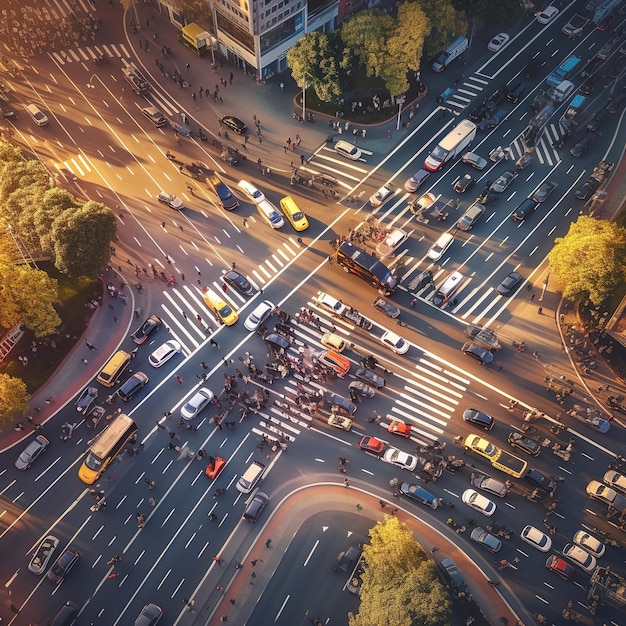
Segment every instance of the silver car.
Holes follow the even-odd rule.
[[[206,388],[199,388],[193,395],[181,408],[181,415],[184,420],[191,420],[198,416],[203,409],[213,400],[214,396],[213,392]]]
[[[32,440],[19,456],[15,463],[15,467],[19,470],[27,470],[30,466],[49,445],[49,440],[42,435],[38,435],[33,441]]]

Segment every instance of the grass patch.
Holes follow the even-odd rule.
[[[25,383],[30,394],[34,394],[42,385],[46,383],[74,346],[85,330],[94,312],[85,306],[90,301],[102,296],[100,281],[83,277],[77,280],[60,273],[51,263],[41,263],[39,268],[58,281],[58,291],[59,299],[55,306],[61,320],[61,325],[55,334],[37,340],[33,333],[27,330],[7,359],[0,364],[0,372],[22,379]],[[24,366],[17,360],[20,355],[28,358],[28,365]]]

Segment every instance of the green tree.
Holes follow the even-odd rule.
[[[450,0],[419,0],[420,5],[430,20],[431,30],[425,39],[424,48],[425,55],[430,57],[435,55],[449,46],[451,42],[457,38],[466,34],[468,30],[468,25],[464,11],[455,9]]]
[[[0,374],[0,397],[3,399],[0,403],[0,426],[5,427],[9,422],[22,414],[28,409],[28,405],[30,398],[25,384],[21,379],[12,377],[6,374]]]
[[[287,53],[286,58],[293,77],[297,85],[301,88],[313,88],[317,96],[322,102],[330,102],[335,99],[341,94],[340,75],[340,66],[343,60],[340,50],[335,46],[336,40],[323,33],[315,31],[307,34],[300,38],[296,43]]]
[[[345,22],[341,29],[341,38],[350,54],[359,60],[364,67],[368,76],[380,76],[387,62],[387,41],[393,32],[395,25],[393,18],[380,10],[374,9],[360,12]]]
[[[602,303],[609,296],[626,280],[626,230],[612,221],[599,220],[586,216],[580,216],[576,222],[572,223],[566,236],[555,240],[555,244],[548,257],[552,269],[558,277],[563,294],[567,298],[578,300],[588,299],[596,306]]]
[[[37,337],[43,337],[55,332],[61,321],[53,305],[58,299],[58,285],[56,280],[50,278],[45,272],[26,265],[15,265],[10,259],[2,258],[0,262],[0,285],[2,285],[2,297],[0,301],[0,327],[9,328],[19,323],[23,324],[34,332]]]
[[[41,249],[47,251],[52,251],[54,248],[54,242],[52,236],[52,228],[55,221],[65,210],[77,210],[80,206],[79,201],[67,190],[56,187],[45,191],[34,213],[33,220],[34,227],[39,237]]]
[[[477,27],[486,24],[491,26],[511,23],[524,12],[519,1],[520,0],[455,0],[458,10],[465,10],[467,16],[475,20]]]
[[[93,277],[104,270],[109,262],[110,256],[110,246],[116,235],[116,224],[115,217],[112,211],[102,203],[88,201],[81,207],[75,210],[67,210],[60,214],[54,222],[51,231],[54,244],[54,264],[62,272],[74,277],[83,276]]]
[[[386,516],[384,521],[378,523],[369,531],[370,543],[364,546],[363,555],[367,565],[363,577],[358,615],[349,614],[349,626],[415,626],[444,626],[448,624],[451,613],[450,603],[445,589],[438,579],[433,562],[429,560],[421,547],[413,538],[410,529],[393,516]]]

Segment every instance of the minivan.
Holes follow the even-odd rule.
[[[265,465],[262,463],[254,460],[239,479],[236,485],[237,490],[243,493],[250,493],[256,484],[260,479],[265,469]]]
[[[48,124],[49,122],[48,118],[38,106],[34,104],[30,104],[25,107],[28,113],[38,126],[42,127]]]
[[[245,520],[251,523],[255,523],[258,519],[261,513],[269,501],[269,497],[264,493],[258,491],[248,504],[244,512],[243,517]]]
[[[123,350],[120,350],[111,357],[97,377],[97,381],[105,387],[112,387],[116,384],[117,380],[121,374],[131,361],[131,355]]]
[[[337,375],[342,378],[350,371],[350,360],[343,356],[331,350],[324,350],[317,357],[318,362],[323,365],[334,370]]]

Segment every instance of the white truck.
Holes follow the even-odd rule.
[[[438,171],[444,167],[444,165],[458,155],[462,154],[470,146],[476,135],[477,125],[468,119],[462,121],[447,134],[429,154],[424,163],[425,169],[434,172]]]

